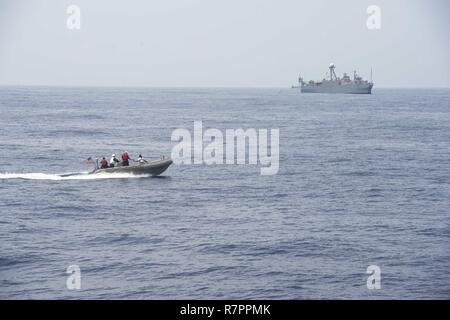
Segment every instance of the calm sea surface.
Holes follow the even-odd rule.
[[[450,90],[415,90],[375,89],[373,95],[307,95],[291,89],[191,89],[2,87],[0,95],[0,298],[138,299],[175,298],[261,298],[284,299],[322,298],[450,298]],[[193,129],[194,121],[201,121],[205,129],[280,128],[280,169],[278,175],[262,176],[257,165],[173,165],[159,178],[127,176],[94,177],[83,174],[92,168],[82,162],[89,156],[109,156],[126,148],[134,158],[139,153],[150,159],[170,154],[175,143],[169,140],[175,128]],[[378,265],[381,269],[381,290],[369,290],[366,285],[368,265]],[[77,264],[81,270],[81,290],[68,290],[66,268]],[[81,173],[63,179],[58,173]]]

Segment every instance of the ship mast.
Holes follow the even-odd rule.
[[[302,86],[304,82],[303,83],[303,79],[300,73],[299,76],[298,80],[299,86]]]
[[[333,81],[333,77],[334,75],[334,79],[337,80],[337,79],[336,75],[334,71],[335,66],[332,62],[329,66],[330,72],[330,80]]]

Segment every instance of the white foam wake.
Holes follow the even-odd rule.
[[[109,179],[137,178],[149,177],[149,175],[136,175],[129,173],[108,173],[88,174],[88,172],[81,172],[79,173],[51,174],[41,173],[8,173],[0,174],[0,179],[15,179],[38,180],[50,180],[54,181],[69,180],[86,180]]]

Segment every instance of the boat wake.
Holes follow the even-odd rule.
[[[66,180],[87,180],[110,179],[138,178],[150,177],[150,175],[144,174],[140,175],[136,175],[131,173],[104,173],[90,174],[87,172],[80,172],[76,173],[53,174],[41,173],[8,173],[0,174],[0,180],[9,179],[41,180],[61,181]]]

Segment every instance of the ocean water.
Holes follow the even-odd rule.
[[[198,299],[305,299],[358,298],[385,299],[450,298],[450,90],[429,89],[375,89],[372,95],[307,95],[291,89],[200,89],[1,87],[0,93],[0,298],[15,299]],[[231,129],[244,128],[280,128],[280,169],[278,175],[262,176],[258,165],[173,165],[159,178],[128,175],[90,176],[84,174],[92,168],[82,162],[89,156],[108,156],[126,149],[135,157],[139,152],[149,159],[169,155],[175,143],[169,140],[175,128],[193,129],[194,121],[201,121],[205,128]],[[381,270],[381,290],[369,290],[366,286],[368,265],[378,265]],[[68,290],[66,268],[77,264],[81,270],[81,290]],[[62,178],[60,173],[81,173]]]

